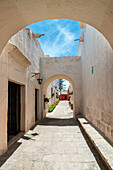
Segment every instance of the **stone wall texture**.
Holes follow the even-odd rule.
[[[107,40],[103,37],[103,35],[92,27],[87,25],[87,26],[83,31],[84,37],[84,41],[83,43],[79,43],[78,51],[78,55],[82,56],[81,57],[82,67],[82,79],[83,99],[83,113],[87,119],[91,121],[103,134],[113,142],[113,51],[110,45]],[[92,75],[92,66],[94,71]]]

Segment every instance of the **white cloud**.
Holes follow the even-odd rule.
[[[57,24],[56,27],[56,31],[55,29],[52,33],[51,31],[51,35],[48,36],[50,36],[56,32],[57,33],[57,37],[56,38],[54,42],[53,40],[53,44],[47,43],[45,43],[43,48],[46,54],[49,54],[51,56],[60,56],[61,54],[63,55],[64,53],[64,56],[66,52],[69,53],[71,53],[72,49],[71,48],[70,42],[71,44],[73,40],[74,42],[75,34],[76,33],[71,33],[69,29],[68,30],[68,25],[65,27],[61,27],[60,24]],[[63,35],[63,39],[62,37]]]
[[[75,34],[75,33],[70,32],[69,28],[68,30],[68,25],[65,27],[61,27],[60,25],[56,28],[59,30],[60,34],[64,35],[64,39],[65,37],[64,41],[65,39],[68,43],[69,42],[73,40],[74,40]]]
[[[77,54],[77,50],[78,42],[74,42],[75,37],[76,38],[80,38],[79,37],[81,33],[81,30],[79,26],[79,22],[78,21],[74,21],[66,19],[57,19],[53,20],[49,20],[41,21],[37,23],[32,24],[29,26],[28,27],[32,29],[35,33],[45,33],[45,36],[40,39],[39,40],[40,43],[45,54],[49,54],[49,55],[54,57],[57,56],[66,56],[75,55]]]

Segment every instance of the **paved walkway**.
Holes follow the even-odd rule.
[[[43,121],[32,130],[31,130],[12,147],[0,160],[0,165],[4,161],[5,163],[1,166],[0,170],[55,170],[99,170],[100,168],[98,164],[83,135],[79,127],[77,122],[72,118],[72,111],[69,106],[67,101],[62,101],[58,105],[53,112],[48,114],[46,119]],[[102,170],[104,169],[103,167]]]

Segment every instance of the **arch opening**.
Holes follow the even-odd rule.
[[[78,21],[71,20],[67,19],[54,19],[52,20],[46,20],[29,25],[27,28],[31,29],[34,33],[35,38],[36,37],[39,35],[41,35],[42,36],[38,39],[42,49],[43,49],[45,55],[51,57],[55,57],[72,56],[77,56],[77,50],[79,42],[79,38],[81,37],[82,28],[81,30],[81,23]],[[86,24],[82,24],[85,28]],[[73,41],[76,40],[78,41]]]
[[[71,87],[70,90],[71,88],[70,92],[73,91],[73,94],[72,99],[69,100],[69,89],[68,87],[67,94],[68,95],[65,95],[62,97],[62,92],[60,92],[58,93],[59,97],[58,101],[59,100],[60,100],[64,99],[65,101],[65,96],[66,96],[66,99],[68,102],[70,101],[72,105],[72,107],[70,104],[70,106],[73,111],[73,117],[75,117],[75,107],[76,109],[75,102],[75,86],[73,80],[69,77],[65,75],[56,75],[52,76],[45,81],[43,87],[43,102],[45,97],[50,98],[50,97],[53,91],[51,91],[51,94],[48,95],[48,90],[50,91],[50,87],[52,86],[50,86],[52,82],[55,82],[55,80],[63,79],[69,82],[69,83]],[[56,100],[57,102],[57,97],[55,100],[55,96],[54,98],[50,99],[51,101],[47,106],[44,101],[43,103],[43,107],[42,105],[43,109],[43,117],[47,117],[46,116],[48,112],[48,109],[50,105],[55,103]],[[55,92],[55,87],[54,89],[54,94]],[[49,90],[48,88],[49,86]],[[54,87],[54,84],[53,85]]]
[[[70,43],[67,44],[75,43],[74,40],[75,39],[79,38],[78,39],[80,40],[75,42],[77,43],[73,45],[73,49],[70,50],[70,48],[72,47],[70,46],[65,46],[69,48],[69,51],[71,51],[72,52],[72,51],[76,51],[75,55],[74,53],[71,53],[73,54],[72,55],[69,53],[66,55],[65,53],[64,55],[60,52],[61,56],[59,55],[53,55],[50,54],[51,52],[52,51],[56,50],[52,48],[52,45],[51,48],[53,49],[48,51],[47,56],[51,56],[50,55],[53,57],[57,57],[55,56],[59,57],[64,56],[76,56],[78,55],[78,51],[76,50],[78,50],[79,42],[84,42],[84,35],[82,33],[82,29],[86,28],[86,26],[87,24],[92,27],[98,30],[106,40],[107,40],[107,39],[102,32],[95,27],[91,24],[87,22],[83,23],[83,21],[81,20],[69,19],[67,18],[63,19],[59,19],[53,18],[48,21],[54,21],[54,19],[56,23],[57,20],[65,20],[75,22],[80,22],[79,27],[80,30],[78,31],[80,32],[75,35],[75,38],[72,39],[72,36],[71,39]],[[34,29],[32,29],[31,25],[33,25],[33,28],[35,23],[37,26],[38,29],[38,26],[39,26],[39,31],[40,29],[40,25],[38,25],[36,24],[39,23],[43,23],[41,24],[42,26],[44,21],[45,22],[49,20],[40,20],[40,21],[33,23],[32,23],[26,27],[24,27],[17,32],[10,38],[8,42],[10,42],[10,39],[20,31],[22,31],[23,28],[30,28],[32,30],[33,34],[33,38],[35,39],[38,37],[35,37],[35,33],[37,36],[37,32],[35,32],[36,28]],[[46,43],[45,37],[43,40],[44,47],[45,46],[44,48],[47,49],[48,49],[47,44],[48,44],[50,43]],[[42,49],[43,49],[44,53],[45,57],[46,55],[46,54],[44,50],[42,47],[41,41],[39,41],[43,39],[41,38],[42,39],[38,39]],[[75,34],[77,30],[74,30],[73,33]],[[65,48],[66,53],[68,52],[66,49]],[[68,35],[67,37],[71,36],[72,35]],[[8,45],[6,44],[4,48]],[[108,43],[110,43],[109,41],[108,39]],[[50,34],[46,33],[48,34],[47,36]],[[69,41],[69,39],[66,40]],[[65,47],[61,48],[62,49]],[[63,44],[62,42],[61,44]],[[55,47],[56,48],[56,44]],[[75,50],[74,49],[75,46]],[[63,50],[59,50],[61,51]],[[44,27],[45,29],[45,26]]]
[[[113,48],[113,37],[112,39],[113,31],[113,13],[109,11],[112,11],[112,2],[111,0],[105,1],[107,0],[101,1],[103,2],[97,0],[93,1],[88,0],[83,2],[84,1],[80,1],[78,2],[77,0],[73,1],[64,1],[60,2],[54,1],[50,3],[50,2],[45,0],[40,2],[36,1],[31,2],[29,1],[18,1],[14,0],[13,2],[10,0],[10,3],[5,3],[7,2],[3,1],[0,3],[0,15],[2,19],[0,23],[1,38],[0,43],[0,52],[1,52],[8,41],[13,35],[23,28],[33,23],[41,21],[48,19],[56,19],[56,18],[60,19],[65,18],[83,22],[88,24],[92,26],[102,33],[104,35],[111,45]],[[39,7],[38,9],[37,11],[37,7]],[[6,25],[7,22],[7,27]]]

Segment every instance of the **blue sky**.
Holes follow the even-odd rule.
[[[38,39],[40,43],[45,55],[49,55],[52,57],[70,56],[76,56],[77,54],[78,41],[76,42],[73,40],[79,38],[81,34],[81,30],[79,26],[79,23],[80,22],[67,19],[55,19],[51,20],[46,20],[35,23],[28,26],[28,28],[32,29],[35,33],[41,34],[45,34],[46,35]]]

